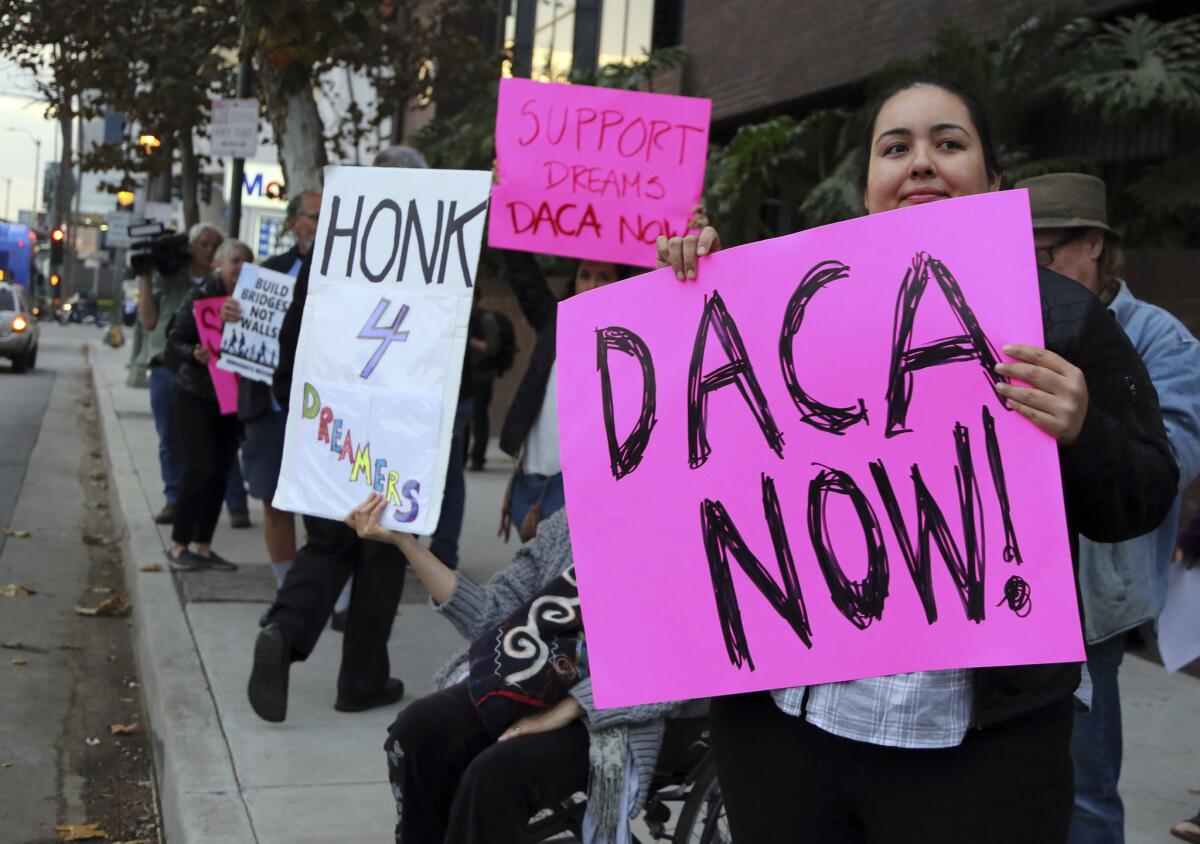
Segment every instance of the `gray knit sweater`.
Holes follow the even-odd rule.
[[[593,701],[590,677],[576,684],[569,692],[584,710],[591,746],[591,781],[589,785],[589,813],[602,839],[622,840],[621,832],[626,832],[628,819],[636,816],[644,804],[661,745],[665,718],[676,710],[679,704],[669,703],[597,710]],[[481,587],[460,574],[449,601],[434,608],[453,623],[469,642],[503,622],[574,563],[565,509],[540,523],[536,538],[519,548],[511,565],[499,572],[485,585]],[[461,676],[467,667],[467,651],[464,647],[437,674],[436,682],[439,689],[451,684]],[[620,818],[615,810],[629,785],[626,774],[631,767],[637,774],[637,793],[626,818]],[[614,751],[618,754],[615,769],[610,758]]]

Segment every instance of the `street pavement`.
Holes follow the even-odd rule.
[[[348,715],[332,710],[341,637],[328,629],[309,660],[292,668],[287,722],[277,725],[263,723],[252,712],[244,695],[258,621],[275,589],[260,534],[261,515],[252,504],[253,530],[231,531],[223,514],[213,548],[243,567],[235,574],[212,572],[180,575],[139,571],[139,564],[163,562],[169,530],[155,527],[150,518],[163,504],[153,425],[146,391],[125,387],[127,349],[114,350],[93,342],[91,351],[102,422],[125,531],[127,569],[134,605],[134,628],[147,706],[155,733],[166,836],[169,842],[263,842],[378,842],[390,840],[395,816],[381,747],[394,711],[387,709]],[[1168,677],[1160,666],[1130,655],[1122,670],[1126,754],[1122,789],[1127,803],[1129,844],[1166,844],[1170,824],[1195,813],[1200,797],[1188,791],[1200,788],[1200,680],[1181,674]],[[449,624],[435,615],[411,576],[389,646],[394,675],[406,681],[408,702],[432,689],[432,672],[462,644]],[[493,449],[488,471],[468,474],[467,510],[461,543],[462,571],[479,582],[509,562],[514,550],[494,536],[508,463]]]

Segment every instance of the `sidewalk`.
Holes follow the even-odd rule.
[[[390,841],[395,816],[381,745],[394,711],[382,709],[356,715],[333,711],[341,635],[327,630],[309,661],[292,666],[287,722],[279,725],[264,723],[252,713],[244,694],[259,617],[274,594],[274,583],[263,547],[257,503],[252,502],[252,530],[230,530],[224,513],[213,545],[222,555],[243,565],[238,573],[171,574],[138,570],[145,563],[162,563],[170,531],[153,526],[151,517],[163,504],[155,435],[147,391],[124,387],[128,348],[114,350],[95,342],[90,352],[119,511],[113,515],[125,526],[125,553],[142,682],[154,735],[167,838],[170,844],[378,842]],[[1158,666],[1129,655],[1121,672],[1126,744],[1122,789],[1128,811],[1128,844],[1168,844],[1170,824],[1194,814],[1200,802],[1188,789],[1200,789],[1200,680],[1181,674],[1169,676]],[[432,673],[462,642],[448,623],[434,616],[415,577],[409,579],[390,644],[393,674],[406,681],[406,702],[432,690]],[[461,545],[462,571],[479,582],[509,562],[516,545],[506,546],[494,536],[508,463],[497,454],[485,473],[468,473],[467,509]]]

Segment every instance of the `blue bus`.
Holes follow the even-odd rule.
[[[36,293],[31,287],[36,237],[27,225],[7,223],[0,223],[0,272],[4,273],[1,280],[20,285],[30,294]]]

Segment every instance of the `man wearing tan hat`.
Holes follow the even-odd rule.
[[[1093,683],[1090,711],[1076,715],[1072,744],[1076,791],[1068,844],[1121,844],[1124,840],[1124,810],[1118,791],[1122,744],[1118,673],[1128,633],[1157,619],[1165,598],[1167,570],[1174,551],[1180,499],[1158,531],[1122,543],[1102,544],[1080,538],[1079,583],[1083,603],[1088,672]],[[1122,263],[1120,236],[1107,222],[1105,182],[1093,176],[1075,173],[1056,173],[1023,180],[1014,187],[1029,190],[1037,263],[1072,278],[1099,296],[1125,331],[1146,366],[1158,395],[1169,441],[1179,467],[1179,492],[1186,488],[1200,472],[1200,343],[1169,312],[1136,298],[1119,275]]]

